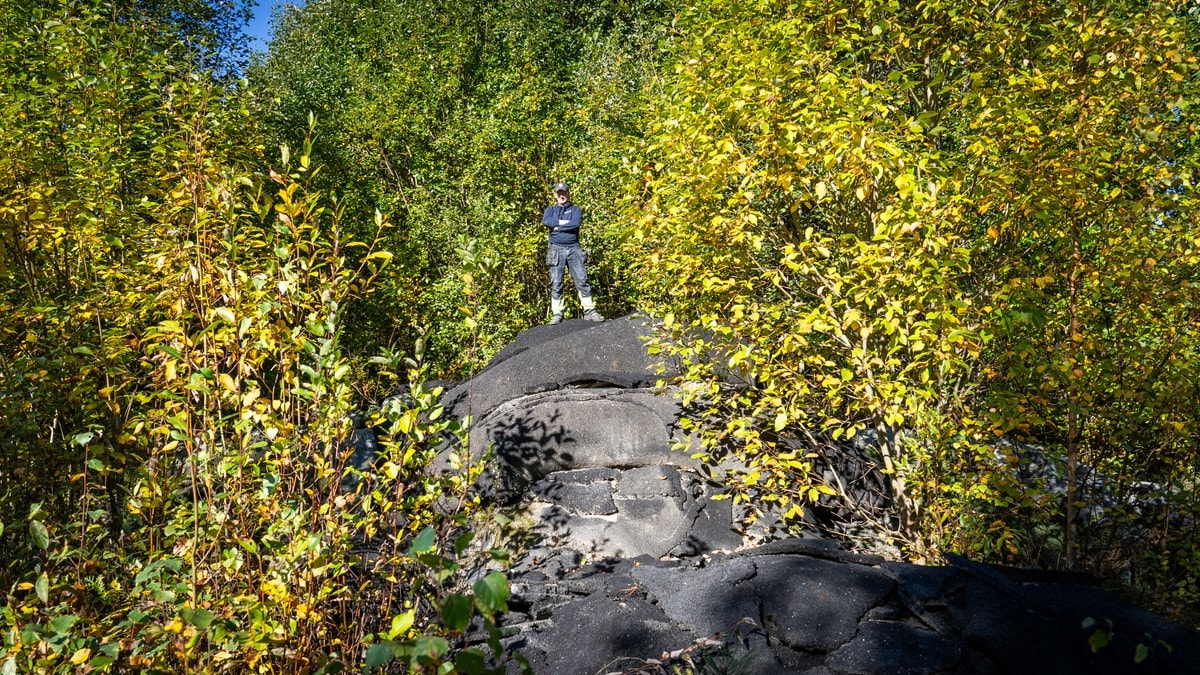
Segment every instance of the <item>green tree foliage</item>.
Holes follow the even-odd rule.
[[[867,443],[890,482],[892,540],[920,559],[950,548],[1004,562],[1044,562],[1122,575],[1167,611],[1197,601],[1196,449],[1200,421],[1200,228],[1195,217],[1197,12],[1181,2],[967,3],[700,1],[672,16],[660,1],[587,4],[314,0],[281,15],[276,40],[248,83],[233,84],[247,2],[204,0],[12,0],[0,11],[0,486],[1,675],[19,671],[313,671],[382,666],[475,673],[507,667],[495,621],[507,604],[501,552],[484,551],[468,532],[480,507],[467,491],[478,465],[449,477],[426,475],[438,439],[464,437],[421,381],[467,371],[546,311],[540,211],[555,180],[570,181],[587,217],[596,286],[609,312],[640,306],[657,312],[674,341],[656,347],[681,358],[687,406],[707,459],[736,455],[747,467],[730,477],[735,500],[798,518],[808,502],[844,492],[853,475],[818,480],[812,470],[829,442]],[[400,393],[366,417],[385,438],[377,463],[355,463],[348,420],[361,395],[351,374],[380,343],[390,348],[368,362]],[[1040,444],[1040,462],[1059,467],[1066,491],[1014,479],[1032,453],[1022,443]],[[1167,487],[1153,511],[1130,504],[1148,480]],[[466,644],[470,626],[483,626],[491,654]],[[810,432],[808,446],[783,440]]]
[[[456,421],[443,418],[436,391],[413,386],[407,405],[395,399],[375,417],[388,439],[372,467],[352,462],[354,447],[346,442],[354,396],[348,377],[352,370],[339,345],[339,309],[356,289],[370,283],[378,264],[390,257],[368,246],[359,268],[346,267],[346,249],[364,245],[340,239],[339,214],[309,189],[310,159],[302,154],[287,176],[272,173],[273,186],[265,191],[243,175],[191,176],[201,190],[179,190],[174,197],[182,213],[192,216],[191,237],[162,252],[155,264],[174,271],[173,283],[153,298],[159,314],[139,343],[149,386],[134,396],[126,435],[145,450],[146,461],[118,472],[130,490],[120,505],[121,526],[114,533],[103,487],[88,487],[88,478],[118,473],[96,458],[83,469],[78,520],[56,524],[35,503],[24,523],[35,556],[7,569],[14,579],[11,601],[3,613],[8,668],[67,672],[84,663],[102,672],[145,668],[176,672],[246,671],[328,672],[379,660],[367,648],[375,641],[416,668],[461,663],[464,672],[483,672],[483,652],[450,649],[461,640],[474,606],[493,628],[495,614],[504,610],[508,585],[496,571],[465,592],[454,590],[471,536],[461,527],[472,504],[464,494],[479,468],[443,479],[426,477],[423,470],[435,451],[432,439],[464,434]],[[419,355],[410,378],[421,377]]]
[[[482,651],[463,650],[465,616],[490,622],[505,608],[506,584],[498,572],[469,587],[459,573],[482,564],[464,528],[476,506],[464,493],[478,466],[445,480],[424,475],[436,440],[464,433],[437,405],[439,391],[416,386],[370,417],[386,437],[376,465],[351,462],[349,415],[357,400],[341,343],[342,309],[371,287],[390,255],[377,247],[388,223],[380,216],[362,241],[345,235],[339,200],[317,188],[308,138],[294,157],[284,148],[279,172],[257,169],[266,162],[245,94],[200,67],[208,56],[180,38],[180,26],[124,6],[82,2],[6,4],[0,11],[0,135],[11,150],[0,159],[0,404],[3,408],[0,461],[0,580],[2,587],[0,673],[153,670],[159,672],[271,671],[309,672],[361,667],[374,643],[414,667],[485,672]],[[427,377],[417,353],[408,380]]]
[[[1118,493],[1146,478],[1189,489],[1195,470],[1195,264],[1199,242],[1193,207],[1196,20],[1182,3],[1066,3],[1045,7],[1017,3],[698,3],[679,17],[673,68],[660,82],[649,142],[640,166],[639,281],[669,318],[692,381],[697,424],[708,426],[706,455],[734,450],[750,467],[740,478],[738,497],[798,510],[822,488],[808,477],[811,458],[776,443],[776,433],[813,427],[832,440],[869,431],[897,505],[896,532],[914,556],[953,546],[1009,560],[1034,555],[1033,524],[1067,526],[1057,545],[1069,567],[1080,548],[1073,527],[1085,497],[1077,468],[1085,462],[1112,477]],[[1061,453],[1069,492],[1063,502],[1023,489],[1008,479],[1016,455],[979,442],[996,437],[1043,443],[1052,460]]]
[[[4,519],[36,500],[55,515],[72,506],[70,480],[91,457],[114,467],[124,466],[134,451],[122,433],[131,412],[129,402],[144,378],[137,345],[141,331],[153,318],[152,299],[171,281],[157,265],[157,254],[188,236],[175,205],[195,143],[209,143],[214,173],[239,156],[232,138],[255,126],[238,105],[218,106],[210,85],[189,70],[190,50],[170,47],[172,28],[151,22],[113,20],[116,9],[104,3],[5,4],[3,16],[0,131],[9,150],[0,161],[0,262],[0,301],[5,309],[3,387],[5,500]]]
[[[1064,451],[1068,489],[1065,506],[1064,563],[1073,567],[1078,554],[1077,513],[1094,495],[1079,494],[1078,467],[1086,463],[1123,481],[1150,480],[1176,484],[1194,470],[1196,433],[1200,415],[1194,388],[1197,360],[1195,265],[1200,254],[1194,191],[1195,18],[1183,13],[1181,4],[1117,4],[1065,8],[1058,20],[1033,27],[1019,42],[978,20],[981,36],[1005,55],[1003,74],[981,57],[973,75],[979,83],[960,107],[965,123],[962,180],[974,182],[968,196],[987,231],[996,283],[992,299],[998,305],[988,407],[996,428]]]
[[[295,144],[303,130],[295,125],[311,111],[316,114],[321,135],[313,157],[328,169],[327,178],[344,195],[349,222],[368,225],[376,207],[397,224],[386,245],[396,255],[373,298],[349,310],[365,335],[403,345],[416,339],[407,322],[434,325],[429,341],[431,360],[442,372],[453,373],[502,346],[516,331],[543,320],[548,305],[540,209],[552,200],[548,188],[560,178],[575,185],[574,198],[588,211],[585,240],[597,255],[591,270],[601,302],[615,312],[629,307],[628,266],[616,245],[621,151],[640,136],[637,102],[654,57],[662,10],[658,2],[602,3],[574,6],[548,2],[416,2],[397,0],[367,4],[345,0],[324,0],[281,15],[269,56],[253,71],[253,81],[264,88],[264,117],[279,140]],[[479,317],[479,352],[468,354],[459,349],[469,337],[460,319],[463,290],[459,235],[476,240],[479,250],[499,262],[476,286],[480,305],[502,310]]]
[[[248,65],[249,53],[243,30],[252,17],[254,6],[261,4],[258,0],[114,0],[108,4],[114,20],[128,19],[153,23],[166,29],[166,39],[160,46],[186,47],[202,68],[226,79],[234,78]]]
[[[871,431],[900,507],[899,531],[915,542],[920,504],[905,483],[944,423],[962,412],[961,395],[983,341],[978,315],[961,283],[972,269],[961,208],[940,194],[936,147],[914,117],[910,102],[888,82],[885,58],[900,45],[875,39],[856,11],[758,4],[698,8],[683,18],[677,67],[665,84],[645,174],[646,214],[638,231],[647,254],[643,278],[670,282],[659,291],[687,334],[698,329],[707,337],[682,351],[690,374],[708,383],[696,398],[711,408],[697,417],[719,416],[729,420],[707,437],[710,456],[732,445],[749,466],[740,477],[738,498],[761,504],[775,502],[793,517],[827,489],[807,479],[812,459],[774,442],[779,432],[808,426],[836,439]],[[752,386],[726,390],[720,373],[727,368]],[[900,437],[900,429],[916,427],[921,442]],[[893,54],[894,70],[912,67]]]

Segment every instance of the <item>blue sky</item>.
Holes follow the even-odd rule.
[[[271,12],[275,6],[285,4],[285,0],[258,0],[258,4],[254,9],[254,17],[246,28],[246,32],[251,38],[251,48],[258,51],[265,51],[269,37]]]

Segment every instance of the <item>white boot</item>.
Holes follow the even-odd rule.
[[[563,314],[565,307],[565,299],[552,299],[551,302],[552,318],[549,324],[554,325],[562,322],[563,318]]]
[[[595,322],[601,322],[605,320],[603,316],[596,310],[594,300],[591,296],[586,297],[580,296],[580,300],[584,311],[584,319]]]

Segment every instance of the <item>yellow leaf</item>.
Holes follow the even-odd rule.
[[[72,655],[70,662],[75,665],[80,665],[89,659],[91,654],[90,648],[81,648]]]
[[[389,639],[395,639],[400,636],[405,635],[414,623],[415,615],[415,610],[409,610],[394,616],[388,634]]]
[[[400,467],[392,462],[386,462],[382,467],[385,475],[391,480],[395,480],[399,473]]]
[[[261,392],[258,388],[254,388],[245,394],[242,398],[242,407],[248,407],[259,397]]]

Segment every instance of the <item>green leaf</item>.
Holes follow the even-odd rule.
[[[176,360],[181,361],[185,360],[182,354],[175,347],[168,345],[163,344],[156,347],[165,352]]]
[[[389,662],[393,656],[392,649],[390,643],[380,643],[371,646],[367,651],[365,658],[365,670],[369,671],[377,668]]]
[[[92,458],[87,462],[87,466],[91,469],[97,471],[103,471],[106,467],[102,460],[96,458]]]
[[[475,602],[481,614],[490,619],[494,617],[495,613],[508,610],[506,601],[509,594],[509,590],[505,576],[496,570],[474,583],[473,587]]]
[[[1109,644],[1111,638],[1108,632],[1104,631],[1096,631],[1089,637],[1088,642],[1093,653],[1095,653]]]
[[[342,661],[336,660],[332,660],[328,662],[318,670],[313,673],[313,675],[334,675],[345,671],[345,665]]]
[[[214,619],[214,615],[210,611],[201,608],[189,609],[185,608],[180,610],[180,615],[186,622],[195,626],[201,630],[205,630],[210,626]]]
[[[35,583],[35,591],[38,597],[44,604],[49,602],[49,578],[47,573],[43,571]]]
[[[456,538],[454,544],[454,550],[456,555],[461,555],[468,547],[474,536],[474,532],[468,530]]]
[[[263,476],[262,480],[262,484],[259,492],[260,498],[265,499],[269,497],[273,494],[281,479],[279,475],[274,473]]]
[[[395,639],[402,636],[410,629],[414,622],[415,614],[415,610],[410,609],[393,617],[388,635],[388,639]]]
[[[1134,660],[1135,664],[1140,664],[1149,656],[1149,648],[1144,643],[1140,643],[1136,646]]]
[[[459,672],[468,675],[479,675],[484,672],[486,665],[486,658],[482,650],[471,648],[460,651],[455,657],[454,663]]]
[[[462,594],[454,593],[445,598],[441,611],[442,621],[445,627],[455,633],[464,633],[470,622],[472,611],[472,599]]]
[[[56,635],[63,635],[68,633],[73,625],[79,620],[79,617],[74,615],[62,615],[56,617],[49,622],[49,626]]]
[[[449,643],[444,639],[439,637],[421,636],[410,642],[410,647],[411,651],[410,662],[414,665],[426,660],[431,661],[439,661],[449,652]]]
[[[178,572],[182,567],[182,562],[179,558],[164,558],[151,562],[139,571],[134,580],[135,585],[141,585],[153,577],[157,578],[161,573],[164,568],[172,572]]]
[[[410,548],[410,555],[415,556],[433,551],[436,540],[436,534],[432,527],[425,527],[414,539]]]
[[[36,547],[44,551],[48,549],[50,544],[50,540],[48,531],[45,525],[41,521],[35,520],[31,520],[29,526],[29,532],[31,540]]]

